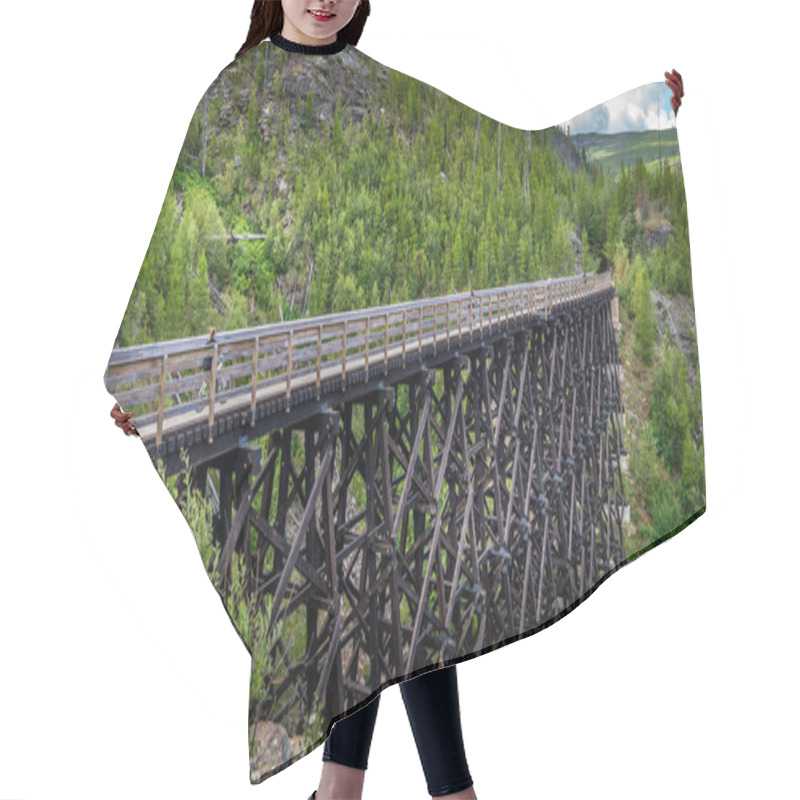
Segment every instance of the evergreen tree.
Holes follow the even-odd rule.
[[[705,502],[704,454],[702,446],[697,449],[687,429],[683,442],[681,466],[681,493],[683,509],[685,514],[691,514],[698,510]]]
[[[381,297],[377,282],[376,281],[373,285],[370,297],[369,307],[373,308],[381,305]]]
[[[641,266],[635,270],[634,297],[634,312],[635,316],[634,335],[634,349],[638,358],[648,365],[652,364],[653,351],[656,334],[656,327],[655,316],[650,297],[650,287],[646,269]]]
[[[616,263],[617,251],[618,246],[622,237],[622,230],[621,219],[618,202],[618,197],[616,191],[611,191],[608,200],[607,225],[607,230],[605,242],[602,250],[603,254],[607,260]]]
[[[331,132],[331,138],[334,154],[338,156],[342,154],[344,138],[344,131],[340,105],[340,98],[337,94],[337,101],[334,108]]]
[[[651,397],[651,419],[660,454],[667,466],[676,473],[680,472],[684,451],[684,440],[689,433],[688,388],[686,363],[681,353],[675,347],[667,346],[661,363],[656,372]]]
[[[340,275],[336,280],[333,291],[332,304],[332,313],[345,312],[364,308],[365,304],[364,292],[362,288],[357,287],[355,280],[352,275]]]

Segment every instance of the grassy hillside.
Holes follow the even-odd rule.
[[[623,165],[629,168],[640,155],[645,163],[658,162],[659,158],[666,159],[671,163],[679,159],[677,132],[675,128],[666,128],[661,130],[634,131],[612,134],[590,133],[570,136],[579,152],[583,150],[587,159],[600,164],[613,175],[617,174]]]

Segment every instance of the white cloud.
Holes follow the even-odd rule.
[[[591,132],[612,133],[635,130],[651,130],[675,127],[675,116],[670,105],[671,91],[665,82],[656,82],[639,87],[592,108],[566,122],[563,127],[570,125],[570,133],[587,133]]]

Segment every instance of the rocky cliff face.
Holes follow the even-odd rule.
[[[673,227],[666,221],[656,227],[650,227],[645,229],[645,234],[648,251],[652,251],[656,247],[661,247],[665,246],[668,239],[673,233]]]
[[[574,173],[580,171],[581,163],[579,154],[575,145],[569,137],[559,128],[556,127],[551,130],[550,142],[551,146],[559,153],[569,170]]]
[[[343,125],[361,122],[368,113],[381,113],[376,107],[374,81],[387,78],[389,69],[376,64],[375,77],[370,81],[369,61],[352,52],[346,51],[340,55],[345,68],[328,63],[323,59],[285,59],[281,68],[283,94],[281,98],[269,97],[261,110],[260,123],[262,137],[266,142],[274,132],[276,103],[282,106],[286,104],[291,110],[291,132],[295,131],[304,124],[301,113],[310,91],[313,101],[314,125],[327,126],[331,124],[335,107],[338,103]],[[335,70],[335,76],[330,75]]]
[[[670,343],[677,347],[686,358],[689,372],[689,378],[693,381],[695,377],[695,369],[693,365],[697,363],[697,347],[694,309],[689,299],[683,295],[669,296],[651,288],[650,295],[654,307],[659,335],[667,338]]]
[[[295,131],[303,123],[302,112],[308,92],[312,94],[315,123],[330,124],[337,95],[344,124],[363,119],[367,112],[370,96],[374,93],[375,81],[387,77],[389,70],[375,63],[374,78],[370,80],[369,60],[350,51],[343,52],[340,57],[345,66],[344,70],[322,59],[293,59],[275,49],[269,49],[266,82],[259,89],[259,125],[265,142],[270,139],[277,117],[276,108],[285,106],[291,110],[291,130]],[[222,128],[235,125],[246,115],[251,98],[253,79],[239,80],[242,69],[251,72],[258,68],[264,50],[259,47],[257,53],[252,51],[226,69],[210,89],[210,97],[219,97],[221,101],[219,123]],[[280,73],[280,91],[276,95],[273,82],[276,71]],[[202,115],[202,104],[198,107]]]
[[[312,95],[313,124],[321,128],[331,125],[335,106],[338,104],[344,126],[360,122],[368,115],[385,113],[378,97],[380,83],[388,79],[390,69],[376,62],[370,76],[370,59],[356,52],[346,51],[339,57],[345,68],[322,59],[293,59],[269,50],[268,77],[260,99],[258,123],[262,140],[267,144],[277,133],[278,109],[286,107],[291,111],[290,129],[292,133],[308,123],[302,118],[308,92]],[[212,88],[211,97],[221,94],[222,102],[219,118],[220,126],[236,125],[239,119],[246,116],[251,94],[250,88],[234,89],[236,71],[245,69],[251,70],[257,67],[255,60],[244,59],[230,67],[225,77]],[[581,167],[580,156],[573,142],[563,131],[555,126],[550,133],[549,142],[571,171],[576,173]],[[272,82],[275,70],[281,70],[281,94],[275,95]],[[407,136],[401,129],[396,133],[401,139]]]

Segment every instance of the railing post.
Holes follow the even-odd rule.
[[[447,302],[447,323],[446,327],[447,335],[447,344],[448,352],[450,349],[451,329],[451,325],[452,309],[451,302],[449,299]]]
[[[168,355],[165,353],[162,358],[160,376],[158,407],[158,413],[156,435],[156,450],[157,454],[161,444],[163,435],[163,427],[164,397]]]
[[[347,323],[345,320],[342,324],[342,392],[346,392],[347,353]]]
[[[369,378],[369,360],[370,338],[370,318],[371,317],[367,316],[366,321],[366,329],[365,352],[365,382],[368,382]]]
[[[405,368],[407,361],[406,362],[407,332],[407,309],[403,308],[403,312],[402,345],[402,359],[403,367]]]
[[[384,374],[387,375],[388,373],[388,343],[389,339],[388,332],[388,321],[389,317],[388,312],[384,316]]]
[[[433,353],[435,357],[437,350],[437,330],[438,304],[435,304],[433,311]]]
[[[321,324],[317,326],[317,348],[316,371],[316,379],[317,399],[320,399],[321,395],[321,373],[322,351],[322,326]]]
[[[217,364],[218,346],[215,342],[213,349],[209,393],[209,416],[208,420],[209,432],[209,443],[213,442],[212,426],[214,421],[215,398],[216,392],[216,380]]]
[[[287,355],[286,378],[286,389],[285,391],[286,397],[285,409],[288,413],[290,409],[291,393],[291,377],[293,366],[293,330],[290,328],[287,335]]]
[[[423,307],[420,305],[418,309],[418,346],[419,352],[418,359],[421,363],[422,359],[423,334]]]
[[[460,347],[462,343],[462,314],[463,298],[460,297],[458,307],[458,327],[459,343]]]
[[[253,343],[253,364],[251,394],[251,413],[250,426],[253,427],[255,423],[255,417],[257,394],[258,349],[259,341],[258,336],[255,336]]]

